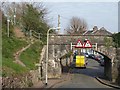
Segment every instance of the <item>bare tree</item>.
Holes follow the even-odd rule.
[[[85,20],[83,19],[81,19],[77,17],[72,17],[70,20],[70,24],[68,28],[67,29],[67,34],[81,34],[86,31],[87,27],[87,24]]]

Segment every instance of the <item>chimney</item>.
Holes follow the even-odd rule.
[[[98,29],[97,25],[96,27],[95,25],[93,28],[93,31],[97,31]]]
[[[93,29],[92,34],[94,34],[98,31],[98,27],[96,26],[94,26]]]

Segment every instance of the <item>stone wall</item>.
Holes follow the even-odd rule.
[[[120,48],[118,48],[116,52],[117,56],[116,54],[117,65],[117,69],[118,73],[116,81],[117,84],[120,85]]]
[[[112,47],[107,48],[104,46],[99,46],[98,49],[99,53],[104,56],[105,63],[104,61],[105,65],[104,66],[104,74],[105,78],[111,81],[112,81],[113,77],[113,69],[114,71],[113,64],[114,60],[115,62],[116,53],[116,49]],[[111,53],[111,51],[112,51],[112,52]]]
[[[104,64],[105,62],[104,69],[104,74],[105,78],[111,81],[112,79],[112,71],[111,73],[112,68],[111,61],[108,57],[104,56],[104,61],[105,59]]]
[[[60,59],[59,59],[61,55],[62,51],[61,50],[61,46],[60,45],[56,45],[52,46],[54,45],[49,45],[49,49],[48,53],[49,51],[48,56],[48,78],[60,78],[61,76],[61,68]],[[41,71],[42,74],[42,78],[45,79],[45,77],[46,71],[45,73],[46,65],[46,53],[45,51],[44,56],[42,60],[42,68],[41,66],[42,70],[41,68],[42,72]],[[54,50],[54,54],[53,56],[53,52]]]
[[[115,49],[117,48],[112,48],[112,47],[108,49],[107,52],[109,53],[107,53],[109,57],[111,60],[109,60],[110,62],[107,61],[106,66],[107,64],[107,69],[106,67],[107,71],[104,72],[107,73],[108,77],[112,79],[111,80],[112,82],[117,84],[120,85],[120,48]],[[111,70],[111,71],[110,72],[110,70]]]
[[[37,70],[31,70],[29,73],[25,74],[17,75],[6,77],[2,77],[2,88],[26,88],[31,87],[39,82],[39,77],[38,79],[39,75],[39,74]]]
[[[102,53],[104,56],[105,62],[104,71],[105,77],[109,80],[110,80],[114,83],[115,83],[118,76],[118,60],[115,58],[119,55],[116,54],[117,49],[116,51],[116,48],[112,47],[107,48],[104,46],[102,46],[98,48],[98,51]]]
[[[106,78],[114,83],[119,84],[120,86],[120,48],[117,48],[117,49],[113,47],[106,48],[105,46],[102,46],[98,48],[98,51],[102,53],[104,55],[105,63],[104,70],[104,74]]]
[[[112,47],[111,47],[107,49],[107,53],[108,51],[107,56],[109,56],[110,60],[111,72],[111,79],[114,84],[116,79],[116,78],[118,74],[117,67],[116,54],[116,48]]]

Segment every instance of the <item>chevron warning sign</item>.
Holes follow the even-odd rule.
[[[82,42],[79,40],[78,40],[76,45],[74,46],[77,48],[82,48],[83,46]]]

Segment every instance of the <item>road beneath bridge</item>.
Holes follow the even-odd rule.
[[[101,67],[98,62],[92,59],[88,59],[88,64],[86,69],[74,68],[70,70],[70,80],[67,82],[62,83],[55,86],[57,88],[111,88],[109,87],[104,85],[99,82],[94,78],[97,77],[104,77],[104,67]]]

